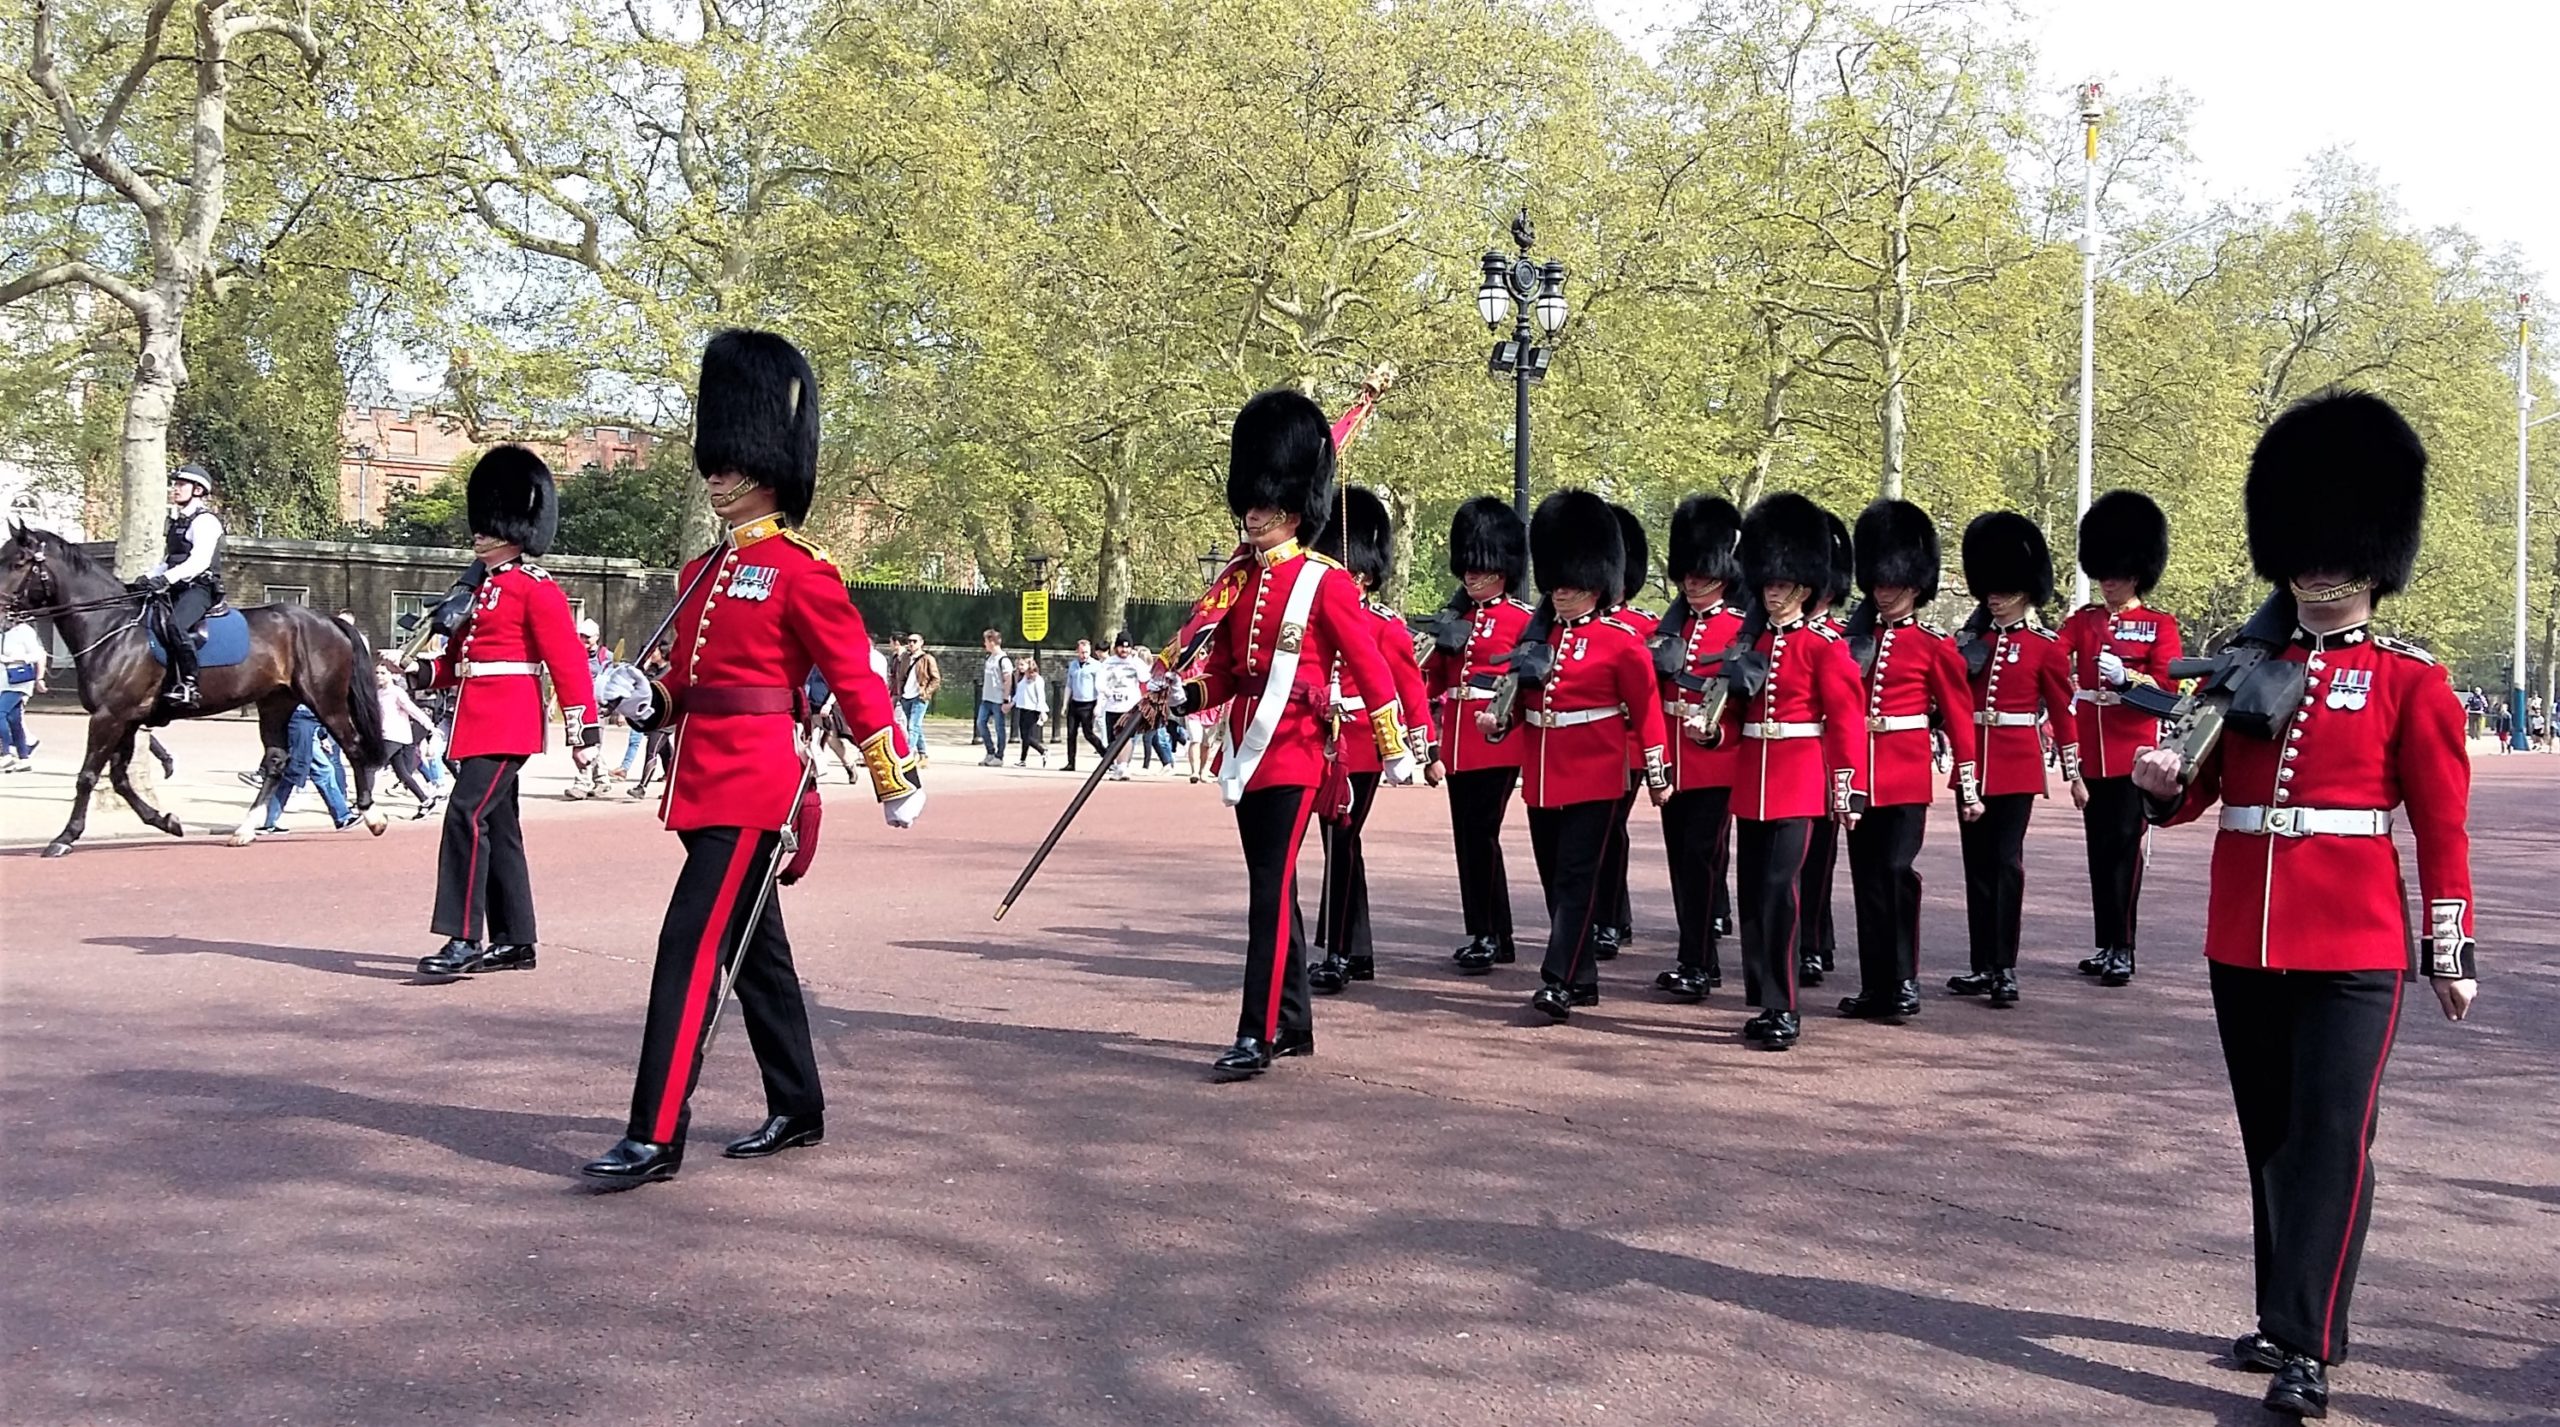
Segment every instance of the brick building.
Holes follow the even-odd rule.
[[[342,413],[340,423],[339,503],[342,520],[376,525],[393,497],[432,486],[489,443],[473,440],[457,418],[419,406],[350,406]],[[644,464],[655,442],[650,434],[629,427],[585,426],[569,432],[565,439],[528,439],[560,475],[590,467]],[[502,425],[492,437],[507,439]]]

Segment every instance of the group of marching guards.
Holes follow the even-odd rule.
[[[1928,513],[1906,500],[1877,500],[1850,526],[1798,493],[1768,495],[1746,514],[1718,495],[1690,495],[1672,515],[1664,574],[1674,599],[1658,616],[1637,603],[1651,579],[1648,539],[1638,517],[1584,490],[1549,495],[1526,523],[1498,499],[1469,500],[1455,514],[1448,547],[1455,592],[1414,649],[1391,615],[1376,638],[1426,777],[1447,787],[1465,936],[1455,966],[1479,975],[1518,957],[1500,835],[1515,789],[1522,796],[1548,915],[1534,1009],[1559,1022],[1600,998],[1599,968],[1629,939],[1628,823],[1640,795],[1660,811],[1677,927],[1675,964],[1654,982],[1668,996],[1696,1002],[1724,983],[1722,939],[1738,932],[1748,1040],[1782,1051],[1801,1037],[1800,994],[1834,968],[1829,906],[1844,839],[1855,903],[1859,990],[1838,1004],[1843,1016],[1895,1021],[1918,1014],[1921,883],[1914,866],[1941,781],[1958,803],[1972,963],[1947,989],[2005,1007],[2018,1001],[2025,832],[2048,782],[2048,748],[2086,823],[2095,936],[2082,970],[2118,987],[2135,976],[2137,903],[2147,823],[2130,775],[2137,751],[2158,741],[2157,719],[2123,701],[2130,687],[2166,688],[2181,644],[2175,619],[2142,603],[2168,560],[2167,521],[2151,499],[2130,490],[2104,495],[2080,523],[2078,557],[2104,596],[2049,630],[2035,616],[2054,596],[2053,560],[2037,524],[2014,511],[1979,515],[1963,532],[1961,567],[1976,608],[1952,634],[1922,620],[1941,583],[1940,539]],[[1327,879],[1312,986],[1329,991],[1375,976],[1358,837],[1382,764],[1364,747],[1348,817],[1326,826]],[[1389,536],[1383,503],[1358,487],[1339,494],[1317,546],[1367,590],[1384,580]],[[1366,707],[1340,660],[1321,693],[1337,712]]]
[[[2093,504],[2078,533],[2079,560],[2104,595],[2050,631],[2036,622],[2055,585],[2043,532],[2012,511],[1972,519],[1959,552],[1973,611],[1952,634],[1922,621],[1941,584],[1940,537],[1919,506],[1879,500],[1848,525],[1797,493],[1769,494],[1745,512],[1710,494],[1682,501],[1668,529],[1668,611],[1638,609],[1651,566],[1642,523],[1586,490],[1556,491],[1525,522],[1497,500],[1468,501],[1451,529],[1452,596],[1421,637],[1377,599],[1391,542],[1385,503],[1334,478],[1341,425],[1293,390],[1248,401],[1232,430],[1227,496],[1244,538],[1145,687],[1142,720],[1216,708],[1220,791],[1235,816],[1247,874],[1244,1005],[1213,1076],[1240,1081],[1315,1050],[1311,995],[1376,975],[1359,833],[1381,782],[1434,781],[1448,790],[1468,974],[1517,959],[1499,832],[1515,789],[1524,801],[1546,913],[1535,1013],[1560,1022],[1599,999],[1599,967],[1627,937],[1627,827],[1639,795],[1661,813],[1679,935],[1660,991],[1695,1001],[1722,983],[1727,855],[1750,1039],[1778,1051],[1800,1039],[1800,991],[1827,971],[1829,880],[1845,833],[1861,979],[1843,1014],[1892,1021],[1918,1011],[1919,849],[1940,783],[1957,802],[1972,964],[1948,988],[2004,1007],[2017,1001],[2025,833],[2052,755],[2086,821],[2096,945],[2082,968],[2117,986],[2132,978],[2144,829],[2218,814],[2204,944],[2256,1211],[2258,1327],[2232,1345],[2236,1365],[2275,1373],[2269,1406],[2322,1416],[2371,1206],[2375,1106],[2405,987],[2421,979],[2455,1021],[2476,993],[2462,712],[2443,669],[2370,627],[2375,604],[2408,581],[2419,545],[2426,453],[2405,420],[2372,395],[2329,392],[2289,408],[2262,437],[2244,486],[2251,558],[2274,591],[2199,681],[2197,725],[2224,736],[2156,748],[2180,631],[2142,601],[2167,561],[2167,525],[2149,499],[2118,491]],[[687,847],[661,929],[625,1138],[581,1172],[609,1188],[671,1179],[681,1165],[702,1057],[733,979],[765,1088],[767,1120],[725,1153],[755,1159],[822,1142],[819,1070],[775,890],[807,869],[818,826],[799,699],[814,666],[837,695],[893,828],[917,821],[922,781],[839,570],[798,532],[814,494],[819,389],[803,354],[774,334],[726,331],[705,349],[693,454],[726,536],[680,575],[671,665],[634,721],[675,735],[662,816]],[[550,475],[528,451],[501,447],[469,480],[476,563],[432,617],[448,644],[430,677],[459,688],[453,749],[462,771],[447,814],[428,978],[532,969],[536,927],[515,806],[517,772],[546,741],[538,676],[554,679],[574,756],[594,756],[593,696],[564,597],[536,563],[556,522]],[[1314,826],[1328,849],[1314,965],[1300,914],[1297,854]],[[2404,815],[2414,835],[2424,917],[2412,925],[2391,833]]]

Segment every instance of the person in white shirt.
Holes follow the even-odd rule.
[[[982,645],[985,655],[982,670],[981,693],[976,716],[975,738],[985,748],[981,766],[1001,766],[1006,738],[1004,708],[1013,671],[1011,659],[1003,652],[999,631],[988,629],[982,632]]]
[[[1111,657],[1104,662],[1099,672],[1099,706],[1114,739],[1138,706],[1151,670],[1151,660],[1135,652],[1129,634],[1123,631],[1114,638]],[[1114,780],[1127,781],[1128,748],[1123,745],[1109,775]]]
[[[377,693],[382,716],[382,740],[388,752],[393,773],[419,803],[411,819],[423,819],[438,808],[442,799],[422,782],[421,752],[417,740],[434,729],[434,721],[415,701],[398,664],[397,652],[386,650],[377,654]]]
[[[1018,766],[1027,767],[1029,756],[1037,752],[1046,768],[1048,761],[1042,738],[1042,728],[1050,710],[1047,684],[1034,655],[1025,654],[1018,657],[1009,698],[1016,725]]]
[[[169,614],[164,640],[168,657],[168,684],[163,696],[170,705],[191,706],[202,700],[197,685],[197,656],[191,633],[222,596],[217,559],[224,530],[211,505],[213,477],[200,466],[190,463],[171,473],[166,495],[170,506],[162,558],[134,586],[150,596],[166,592]]]
[[[0,672],[5,672],[5,680],[0,680],[0,773],[29,769],[36,746],[26,735],[22,713],[29,696],[47,691],[46,675],[47,653],[31,625],[22,620],[12,620],[0,637]]]

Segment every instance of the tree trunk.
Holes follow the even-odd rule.
[[[126,403],[119,442],[122,502],[114,562],[117,576],[131,581],[149,569],[162,555],[169,464],[167,440],[176,393],[184,380],[181,315],[142,324],[138,360]]]
[[[1103,509],[1097,549],[1097,584],[1094,626],[1089,635],[1098,646],[1106,646],[1125,622],[1132,582],[1129,539],[1134,486],[1127,463],[1129,453],[1124,446],[1123,461],[1098,478]]]
[[[1786,398],[1793,370],[1781,351],[1781,325],[1775,317],[1763,316],[1763,330],[1766,352],[1771,365],[1764,391],[1759,427],[1752,455],[1752,468],[1743,488],[1734,494],[1735,505],[1746,511],[1758,500],[1768,481],[1786,414]]]
[[[1412,558],[1414,543],[1413,519],[1416,503],[1409,491],[1400,485],[1381,488],[1379,492],[1388,508],[1393,537],[1390,550],[1390,570],[1386,589],[1379,592],[1380,600],[1393,608],[1405,609],[1407,594],[1412,581]]]

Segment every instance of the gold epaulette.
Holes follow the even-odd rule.
[[[780,533],[783,539],[800,548],[817,560],[830,565],[834,564],[830,553],[823,547],[810,540],[795,529],[786,529]]]
[[[2430,652],[2414,644],[2391,637],[2377,635],[2371,640],[2375,647],[2416,660],[2428,665],[2434,665],[2439,662]]]

